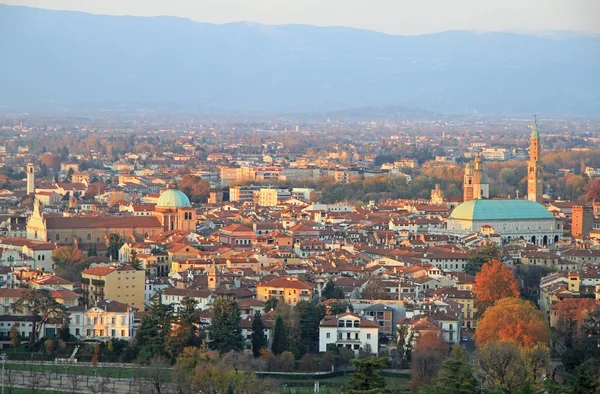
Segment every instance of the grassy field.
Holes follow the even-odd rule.
[[[282,393],[299,394],[303,394],[314,393],[314,385],[315,381],[318,381],[320,385],[320,393],[329,394],[339,394],[342,386],[348,382],[350,375],[346,376],[340,376],[331,378],[314,380],[276,379],[271,380],[272,384],[280,387]],[[403,393],[406,391],[409,378],[407,377],[400,376],[398,377],[385,377],[387,388],[398,393]]]

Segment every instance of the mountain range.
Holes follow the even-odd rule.
[[[280,113],[333,111],[357,107],[379,107],[398,106],[442,113],[529,114],[600,114],[600,36],[547,34],[540,36],[492,32],[453,31],[418,36],[396,36],[354,28],[299,25],[270,26],[251,23],[209,24],[173,17],[110,16],[0,5],[0,108],[54,110],[85,108],[174,108],[257,111]]]

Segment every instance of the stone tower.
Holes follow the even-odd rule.
[[[594,218],[592,206],[572,206],[572,228],[571,232],[573,237],[579,238],[583,238],[588,237],[590,233],[593,229],[593,222]]]
[[[528,199],[540,203],[544,202],[543,201],[542,168],[541,169],[540,154],[540,140],[537,119],[535,116],[534,125],[530,139],[530,159],[528,162]]]
[[[36,193],[35,192],[35,181],[34,164],[32,163],[28,163],[26,168],[27,172],[27,193],[28,195]]]
[[[482,161],[479,155],[475,159],[474,163],[473,178],[473,199],[478,199],[489,198],[489,179],[486,172],[484,171]]]
[[[463,202],[469,201],[473,199],[473,163],[468,162],[465,167],[464,179],[463,184]]]
[[[213,264],[210,267],[208,273],[208,289],[211,290],[216,290],[218,286],[218,270],[213,260]]]

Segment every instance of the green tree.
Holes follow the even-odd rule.
[[[113,233],[109,234],[109,242],[106,253],[106,256],[110,258],[115,261],[119,260],[119,252],[124,243],[124,242],[120,235]]]
[[[133,248],[130,253],[129,262],[132,267],[136,270],[144,270],[144,265],[143,263],[138,257],[137,251]]]
[[[252,339],[251,337],[252,350],[254,357],[260,357],[261,353],[261,350],[267,346],[267,344],[264,333],[265,326],[261,315],[260,311],[256,311],[254,317],[252,324]]]
[[[324,287],[322,293],[322,297],[325,299],[343,299],[344,297],[343,289],[339,287],[335,286],[335,285],[332,280],[329,280]]]
[[[343,300],[338,300],[340,301],[335,301],[328,304],[327,308],[328,310],[328,314],[333,315],[337,315],[343,313],[347,311],[354,312],[354,310],[353,306],[349,301]]]
[[[143,318],[139,329],[136,334],[136,342],[139,352],[139,360],[143,362],[148,362],[155,356],[167,356],[167,340],[170,336],[172,331],[172,324],[174,320],[173,306],[163,304],[160,298],[150,306],[149,312],[151,312]]]
[[[232,350],[240,352],[243,348],[243,342],[239,308],[237,302],[233,300],[225,298],[219,298],[213,303],[212,312],[212,317],[210,331],[210,336],[212,340],[210,344],[213,349],[218,350],[221,355]]]
[[[301,341],[308,349],[319,341],[319,324],[324,315],[324,308],[313,305],[308,302],[303,301],[297,303],[294,312],[298,315],[301,334]]]
[[[382,394],[385,392],[386,384],[384,379],[381,375],[381,371],[387,366],[387,358],[370,357],[359,360],[352,360],[355,371],[350,378],[347,385],[342,388],[341,392],[345,394],[359,394],[363,393],[374,394]]]
[[[283,317],[279,314],[278,314],[275,321],[272,348],[273,353],[277,355],[282,353],[287,350],[287,335],[285,323]]]
[[[467,262],[465,266],[465,272],[471,275],[476,275],[481,269],[484,264],[491,260],[495,259],[500,260],[501,258],[501,254],[499,249],[497,245],[493,243],[489,243],[477,249],[473,249],[468,251]]]
[[[49,290],[45,289],[25,289],[18,300],[12,304],[11,309],[17,313],[28,313],[32,318],[32,326],[29,346],[32,347],[39,337],[39,332],[44,323],[49,319],[54,319],[63,322],[69,317],[65,306],[57,302],[51,295]]]
[[[264,311],[268,313],[269,312],[277,307],[278,303],[278,298],[271,298],[266,301]]]
[[[419,394],[472,394],[477,393],[478,383],[473,374],[473,368],[469,361],[469,356],[467,352],[459,346],[455,346],[452,350],[451,356],[442,362],[441,367],[438,373],[438,380],[436,386],[424,386],[419,389]]]
[[[87,255],[88,257],[97,256],[97,246],[94,244],[90,244],[89,248],[88,246]]]
[[[570,394],[581,394],[596,393],[600,385],[599,376],[600,376],[598,367],[594,365],[593,360],[588,360],[577,367],[573,373],[568,375],[571,386]]]

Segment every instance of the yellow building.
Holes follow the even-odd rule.
[[[136,270],[130,267],[96,266],[87,269],[82,272],[82,286],[84,298],[90,306],[95,305],[96,302],[107,300],[116,301],[127,304],[140,310],[144,310],[145,292],[145,270]]]
[[[477,312],[477,308],[475,308],[475,302],[474,295],[472,291],[472,282],[461,282],[456,285],[456,287],[448,287],[439,289],[436,293],[436,295],[446,298],[452,299],[461,305],[462,323],[463,328],[476,328],[477,324],[477,320],[476,316]]]
[[[293,277],[282,277],[266,282],[262,282],[257,285],[257,299],[261,301],[266,301],[272,298],[276,298],[280,300],[284,300],[286,304],[295,305],[301,301],[311,301],[313,294],[313,286],[312,286]]]
[[[277,206],[278,202],[278,194],[276,189],[261,188],[257,193],[258,206],[273,207]]]

